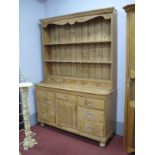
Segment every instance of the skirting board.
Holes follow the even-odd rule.
[[[122,136],[123,136],[124,128],[124,123],[122,122],[116,122],[116,134]]]
[[[123,122],[116,122],[116,134],[122,136],[123,136],[124,124]],[[36,113],[34,113],[30,115],[30,123],[31,127],[37,124],[38,123],[36,119]]]

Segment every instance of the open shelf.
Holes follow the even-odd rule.
[[[109,80],[113,80],[114,59],[113,54],[114,56],[113,29],[110,16],[107,18],[105,18],[98,16],[89,20],[77,22],[71,24],[63,23],[65,24],[55,23],[50,23],[42,29],[43,51],[43,56],[44,72],[45,76],[49,76],[49,75],[65,77],[79,78],[87,80],[92,79]]]
[[[66,23],[67,24],[60,25],[54,24],[50,24],[45,28],[43,28],[43,45],[56,45],[75,44],[86,44],[107,42],[111,42],[111,20],[109,19],[105,20],[105,19],[101,17],[99,17],[83,22],[78,22],[80,23],[75,22],[75,23],[70,25]]]
[[[61,76],[74,77],[90,79],[95,79],[111,80],[111,64],[105,64],[85,63],[68,63],[64,62],[60,63],[54,63],[46,62],[48,63],[44,63],[46,75],[52,75]]]
[[[80,42],[68,42],[56,43],[46,42],[48,43],[44,43],[42,44],[46,46],[57,45],[69,45],[74,44],[72,45],[77,44],[91,44],[104,43],[111,43],[111,40],[104,40],[102,41],[94,41]]]
[[[97,44],[84,44],[68,45],[64,45],[58,46],[60,45],[54,46],[48,46],[44,47],[44,60],[52,60],[51,62],[55,61],[55,59],[58,63],[58,61],[63,62],[70,62],[68,61],[75,62],[83,63],[81,62],[88,63],[92,61],[94,64],[94,62],[99,63],[110,63],[112,62],[111,51],[111,45],[108,43],[103,44],[99,43]]]
[[[99,64],[110,64],[113,62],[109,61],[81,61],[67,60],[44,60],[44,62],[58,63],[84,63],[88,64],[86,63],[90,64],[92,63]]]

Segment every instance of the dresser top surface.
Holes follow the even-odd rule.
[[[113,91],[114,90],[110,87],[105,88],[101,87],[91,86],[82,85],[74,84],[62,83],[46,82],[42,82],[36,85],[39,86],[50,88],[60,89],[65,90],[79,92],[94,94],[101,95],[106,95]]]

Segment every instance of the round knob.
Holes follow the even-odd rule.
[[[85,127],[87,128],[87,131],[91,131],[92,129],[92,127],[90,126]]]
[[[89,113],[87,116],[89,117],[87,118],[92,118],[93,115]]]
[[[45,97],[45,94],[42,94],[42,97]]]

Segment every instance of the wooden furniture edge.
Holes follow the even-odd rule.
[[[126,152],[131,153],[135,152],[135,149],[127,146],[127,136],[126,138],[127,132],[127,122],[128,121],[124,121],[124,133],[123,142],[124,148],[128,151]],[[128,64],[126,67],[126,78],[125,91],[127,94],[129,90],[128,89],[127,83],[129,82],[129,78],[131,79],[135,79],[135,72],[131,70],[130,71],[129,75],[127,71],[128,69]],[[129,13],[131,11],[135,11],[135,4],[129,4],[123,7],[123,9],[127,12],[125,13]],[[126,104],[128,101],[128,99],[126,95],[125,94],[125,98],[124,102],[125,100],[124,115],[124,120],[126,120],[128,117],[128,104]],[[127,46],[130,46],[128,45],[129,43],[128,44],[129,40],[129,33],[127,27],[130,24],[126,23],[127,24],[126,27],[126,33],[127,37],[126,42]],[[129,105],[133,108],[135,108],[135,100],[131,100],[130,102],[129,100]],[[126,51],[127,53],[126,58],[128,62],[130,60],[128,60],[129,58],[129,48],[130,47],[126,47]],[[128,14],[127,16],[127,23],[128,21]]]
[[[129,4],[123,7],[123,9],[127,12],[134,10],[135,10],[135,4]]]
[[[83,93],[92,95],[103,96],[108,95],[114,91],[114,89],[113,88],[106,91],[106,93],[99,93],[101,94],[97,93],[83,92],[84,91],[72,90],[66,89],[62,87],[63,88],[56,88],[51,86],[47,86],[47,84],[45,85],[41,83],[35,84],[36,87],[40,87],[52,89],[57,90],[68,92],[72,92],[73,94],[76,93],[77,94],[78,93],[82,94],[80,93],[84,94]]]
[[[54,21],[61,20],[69,19],[71,18],[75,18],[80,17],[87,16],[91,15],[89,16],[103,14],[114,13],[112,12],[117,13],[117,10],[113,7],[107,7],[109,8],[102,9],[92,10],[80,12],[78,12],[70,14],[63,15],[49,18],[44,19],[40,19],[40,23],[44,26],[42,27],[45,27],[49,24]]]

